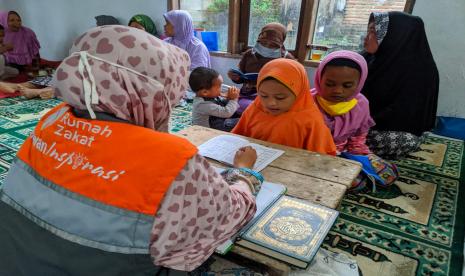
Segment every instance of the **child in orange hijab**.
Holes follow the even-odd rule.
[[[232,131],[234,133],[274,143],[308,150],[324,154],[336,155],[336,148],[331,135],[318,108],[315,104],[311,95],[309,83],[305,69],[301,64],[293,60],[281,58],[269,62],[260,70],[257,82],[258,97],[254,101],[244,112],[239,122]]]

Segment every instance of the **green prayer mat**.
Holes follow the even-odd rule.
[[[346,194],[340,207],[340,215],[326,239],[323,247],[334,252],[343,252],[355,259],[364,275],[461,275],[462,271],[465,217],[464,212],[465,167],[464,156],[464,142],[433,135],[429,135],[420,150],[397,162],[400,173],[399,179],[391,186],[385,189],[377,188],[376,192],[366,190],[356,194]]]
[[[38,99],[32,99],[28,100],[23,97],[18,97],[16,98],[6,98],[0,99],[0,184],[3,182],[10,164],[15,156],[16,152],[22,144],[24,140],[31,133],[41,116],[42,116],[52,108],[62,102],[55,99],[44,100]]]
[[[429,135],[420,150],[397,162],[401,176],[393,185],[386,189],[377,189],[375,193],[367,190],[356,194],[346,194],[339,209],[340,215],[322,246],[330,251],[344,253],[357,261],[363,275],[461,275],[462,270],[465,217],[464,203],[465,177],[464,142],[433,135]],[[51,108],[61,102],[55,99],[48,100],[17,98],[0,99],[0,184],[2,183],[10,164],[23,141],[34,128],[39,118]],[[170,125],[171,132],[176,132],[191,125],[191,103],[173,110]],[[212,275],[224,275],[220,273]]]

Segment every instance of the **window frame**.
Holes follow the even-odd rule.
[[[248,49],[249,24],[250,14],[251,0],[229,0],[228,38],[227,45],[227,51],[210,52],[211,56],[216,56],[232,58],[240,58],[242,52]],[[301,0],[301,8],[299,17],[298,30],[295,50],[290,51],[298,61],[307,66],[313,67],[317,67],[320,62],[307,59],[312,42],[317,16],[319,0]],[[168,11],[180,8],[180,0],[168,0]],[[416,0],[406,0],[404,12],[411,14]]]

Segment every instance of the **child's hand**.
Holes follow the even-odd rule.
[[[240,75],[239,75],[236,73],[235,73],[231,70],[228,71],[228,76],[233,82],[238,83],[240,82]]]
[[[230,100],[235,100],[239,97],[239,93],[240,91],[237,87],[231,86],[228,90],[228,94],[226,98]]]
[[[245,167],[246,168],[252,169],[254,165],[257,158],[257,154],[255,149],[254,149],[250,146],[246,146],[248,147],[243,147],[238,150],[235,155],[234,160],[234,166],[237,168]]]

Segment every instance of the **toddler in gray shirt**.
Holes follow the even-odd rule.
[[[229,87],[227,92],[225,95],[221,95],[221,90],[223,79],[219,73],[212,69],[204,67],[196,67],[191,73],[189,79],[189,84],[191,88],[196,94],[193,102],[192,121],[194,125],[198,125],[226,131],[230,131],[234,126],[237,120],[238,119],[229,119],[235,113],[239,106],[238,103],[239,89],[235,87]]]

